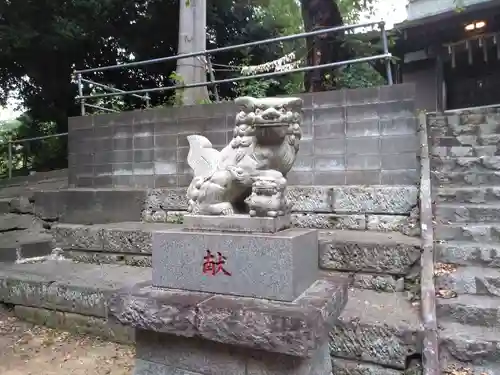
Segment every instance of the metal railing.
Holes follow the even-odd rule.
[[[66,133],[62,133],[50,135],[36,137],[19,139],[11,139],[7,140],[8,152],[7,169],[8,167],[8,178],[12,180],[13,168],[13,156],[14,152],[13,147],[14,144],[26,144],[29,142],[46,139],[63,137],[68,135],[67,131]]]
[[[150,98],[146,93],[163,92],[171,90],[184,89],[208,86],[214,86],[226,83],[230,83],[260,78],[267,78],[301,72],[306,72],[320,69],[337,67],[379,60],[383,60],[385,64],[388,84],[392,86],[393,80],[391,66],[392,55],[389,51],[387,34],[384,21],[377,21],[329,28],[286,36],[208,50],[147,60],[80,70],[75,70],[73,76],[77,80],[78,92],[76,99],[80,102],[81,110],[81,115],[85,115],[85,106],[111,112],[116,112],[116,110],[87,103],[85,100],[126,95],[132,95],[145,101],[148,107]],[[160,87],[132,90],[127,91],[118,89],[83,78],[84,74],[142,66],[187,58],[203,56],[210,67],[210,55],[233,50],[266,44],[288,41],[338,32],[378,26],[381,34],[383,53],[377,55],[318,65],[302,67],[284,71],[280,71],[216,80],[210,70],[210,81]],[[83,93],[83,83],[91,84],[112,92],[84,95]]]

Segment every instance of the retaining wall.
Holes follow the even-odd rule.
[[[299,95],[304,99],[303,131],[304,135],[296,163],[289,175],[290,185],[415,185],[418,179],[418,168],[417,153],[419,147],[417,137],[417,122],[415,116],[415,87],[410,84],[351,90],[343,90]],[[163,108],[104,115],[76,117],[69,119],[69,184],[75,187],[115,187],[160,188],[187,187],[191,180],[191,171],[185,160],[189,149],[186,136],[194,133],[203,134],[219,149],[225,146],[231,138],[237,106],[230,102],[174,108]]]

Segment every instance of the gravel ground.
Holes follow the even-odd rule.
[[[76,335],[65,332],[38,326],[17,320],[8,310],[0,307],[0,375],[7,375],[131,375],[133,368],[134,348],[132,347],[103,341],[94,337]]]

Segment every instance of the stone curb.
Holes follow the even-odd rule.
[[[436,310],[436,303],[434,279],[434,239],[432,206],[431,183],[431,174],[429,152],[427,129],[427,116],[424,112],[419,115],[419,131],[421,150],[420,159],[421,163],[420,200],[420,216],[421,234],[423,249],[421,260],[421,313],[424,326],[424,332],[422,356],[423,362],[423,375],[438,375],[442,372],[440,370]]]
[[[158,289],[144,282],[131,288],[126,288],[114,294],[109,301],[109,319],[141,329],[187,337],[198,337],[212,341],[301,357],[310,357],[320,345],[328,339],[329,327],[334,324],[347,303],[348,293],[346,279],[334,278],[318,280],[293,302],[285,302],[212,294],[171,289]]]

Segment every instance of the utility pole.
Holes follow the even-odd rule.
[[[206,0],[180,0],[178,54],[182,54],[202,51],[206,51]],[[183,84],[206,82],[206,68],[204,56],[199,56],[178,60],[176,72]],[[206,86],[186,89],[182,90],[182,105],[188,105],[200,104],[203,101],[208,100],[208,88]]]

